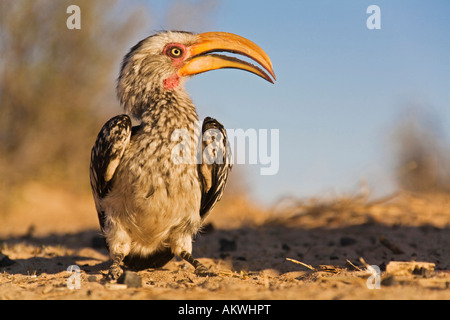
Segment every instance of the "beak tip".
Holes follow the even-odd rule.
[[[210,60],[208,67],[202,66],[202,72],[222,68],[235,68],[245,70],[251,72],[260,76],[273,84],[277,80],[270,60],[266,53],[258,46],[254,43],[247,39],[231,33],[221,32],[209,32],[199,34],[199,42],[194,45],[191,50],[192,57],[201,57],[206,60],[208,56]],[[261,69],[248,63],[234,59],[230,59],[226,56],[212,55],[213,52],[219,52],[221,51],[229,52],[237,54],[241,54],[250,58],[255,61],[265,69],[266,73]],[[217,60],[222,58],[222,61]]]
[[[271,74],[272,78],[269,77],[271,83],[274,84],[277,80],[276,76],[273,71],[269,74]]]

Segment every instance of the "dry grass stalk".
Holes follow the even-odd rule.
[[[289,258],[287,258],[285,259],[294,263],[299,264],[313,271],[316,271],[316,269],[310,265],[309,265],[297,260]]]

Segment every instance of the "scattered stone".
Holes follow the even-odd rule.
[[[118,284],[125,284],[127,287],[132,288],[138,288],[142,287],[142,279],[137,273],[130,271],[126,270],[128,271],[124,271],[117,281]]]
[[[87,279],[88,281],[89,282],[95,282],[97,281],[97,277],[94,275],[90,275],[90,277],[89,275]]]
[[[435,265],[434,263],[426,262],[419,262],[413,261],[409,262],[399,261],[390,261],[386,267],[386,273],[393,275],[404,276],[414,274],[418,274],[424,276],[428,276],[434,271]]]
[[[122,290],[127,289],[127,285],[123,284],[113,283],[107,283],[105,286],[106,289],[111,290]]]

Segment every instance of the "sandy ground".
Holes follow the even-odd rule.
[[[197,277],[188,263],[175,258],[162,269],[150,269],[138,272],[143,287],[135,288],[122,284],[112,284],[105,280],[109,264],[107,251],[101,245],[93,202],[88,195],[82,196],[59,190],[50,190],[38,185],[30,185],[27,194],[34,196],[23,198],[12,214],[0,216],[0,299],[450,299],[450,196],[416,196],[403,194],[373,202],[368,201],[364,196],[349,198],[294,200],[286,200],[273,210],[256,209],[241,201],[228,199],[216,209],[203,233],[195,239],[193,255],[218,275],[214,277]],[[394,261],[434,263],[434,268],[418,268],[389,273],[389,264]],[[377,265],[381,272],[379,278],[367,271],[367,265]],[[73,264],[80,268],[79,274],[66,271]],[[379,279],[379,289],[370,289],[370,284],[376,284]],[[76,285],[79,278],[79,288],[70,289],[70,284]]]

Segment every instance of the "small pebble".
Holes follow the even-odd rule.
[[[97,277],[94,275],[90,275],[90,277],[89,275],[87,279],[88,281],[89,282],[95,282],[97,281]]]
[[[124,273],[120,276],[118,280],[117,279],[118,284],[125,284],[127,287],[132,288],[138,288],[142,287],[142,279],[137,273],[130,271],[124,271]]]
[[[105,286],[106,289],[111,290],[122,290],[127,289],[127,285],[123,284],[113,283],[107,283]]]

